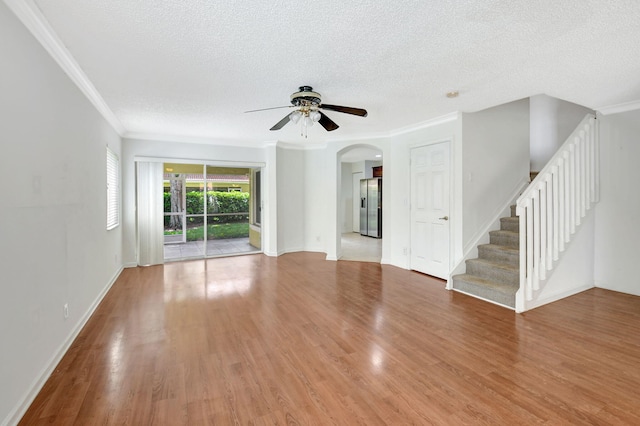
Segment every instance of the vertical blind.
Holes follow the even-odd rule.
[[[112,150],[107,147],[106,151],[107,179],[107,230],[113,229],[119,225],[120,197],[119,182],[119,160],[116,154]]]
[[[138,161],[136,165],[137,171],[137,181],[136,185],[137,191],[137,219],[138,265],[143,266],[160,264],[164,263],[164,233],[163,196],[163,163]]]

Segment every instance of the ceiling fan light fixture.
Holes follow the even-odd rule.
[[[301,135],[307,138],[307,128],[317,121],[327,131],[334,131],[340,127],[329,117],[319,110],[327,110],[364,117],[368,115],[365,109],[337,105],[325,104],[321,104],[321,97],[319,93],[313,91],[311,86],[299,86],[299,92],[291,94],[291,103],[297,110],[286,115],[268,130],[275,131],[281,129],[290,122],[296,124],[300,122],[301,128]],[[281,106],[279,107],[265,108],[256,110],[244,111],[247,112],[254,112],[274,109],[287,108],[287,106]]]
[[[317,122],[321,119],[321,115],[319,111],[313,111],[309,113],[310,117],[313,122]]]
[[[308,127],[313,126],[314,122],[314,120],[308,115],[304,117],[304,123],[305,127]]]
[[[293,111],[289,116],[290,121],[294,123],[294,124],[298,123],[302,115],[303,114],[299,111]]]

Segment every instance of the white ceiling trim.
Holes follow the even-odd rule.
[[[389,136],[393,137],[398,136],[416,131],[435,126],[449,122],[454,121],[458,119],[460,112],[454,112],[415,124],[391,131]]]
[[[402,135],[449,122],[458,119],[460,113],[456,111],[451,113],[409,126],[404,127],[388,132],[383,132],[349,138],[329,139],[320,143],[308,141],[298,142],[290,142],[281,140],[261,141],[251,141],[242,139],[232,140],[218,140],[206,138],[158,134],[128,132],[123,135],[123,138],[130,139],[169,142],[190,143],[216,145],[223,146],[237,146],[261,148],[272,146],[277,146],[288,149],[309,150],[326,148],[328,144],[350,142],[372,141],[389,138]]]
[[[625,112],[636,110],[640,109],[640,100],[629,102],[598,108],[594,109],[603,115],[607,115]]]
[[[222,146],[235,146],[261,148],[265,147],[266,142],[257,141],[251,141],[243,139],[225,139],[223,140],[210,138],[185,136],[129,132],[127,132],[121,136],[125,139],[131,139],[152,141],[185,143],[202,144]]]
[[[71,79],[105,119],[121,137],[125,134],[126,130],[106,103],[70,53],[50,26],[33,0],[3,0],[7,5]]]
[[[336,143],[353,142],[374,141],[398,136],[446,123],[458,119],[460,112],[456,111],[442,116],[437,117],[421,122],[416,123],[386,132],[381,132],[373,133],[352,137],[329,139],[326,140],[325,144]]]
[[[324,149],[328,146],[326,142],[317,143],[315,142],[304,143],[302,144],[298,143],[294,143],[282,141],[278,141],[276,144],[277,147],[294,150],[311,150]]]

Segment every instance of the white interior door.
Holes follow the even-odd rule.
[[[444,279],[448,278],[449,270],[449,210],[450,196],[449,191],[450,145],[449,141],[411,149],[411,254],[410,259],[411,269]]]
[[[352,174],[353,201],[352,212],[352,232],[360,232],[360,180],[364,178],[364,172],[356,172]]]

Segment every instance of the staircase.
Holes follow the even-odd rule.
[[[515,214],[515,204],[511,209],[511,216],[500,218],[500,230],[490,231],[490,243],[478,246],[478,258],[466,260],[466,273],[452,276],[453,289],[511,308],[515,310],[515,295],[519,287],[519,219]]]
[[[452,276],[450,281],[452,289],[522,312],[564,297],[583,288],[583,284],[569,280],[556,281],[551,286],[552,296],[541,297],[542,292],[549,284],[549,277],[560,257],[570,243],[587,212],[599,199],[599,144],[597,120],[594,115],[588,114],[540,172],[531,175],[531,182],[511,208],[511,217],[500,218],[500,230],[490,232],[490,244],[478,245],[478,258],[465,260],[466,273]]]

